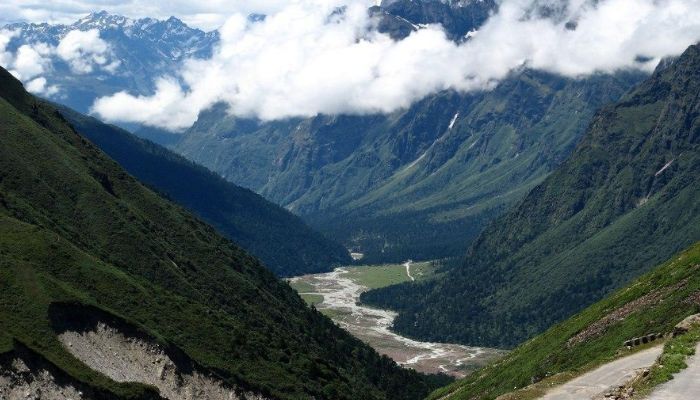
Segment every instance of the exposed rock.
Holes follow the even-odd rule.
[[[162,397],[172,400],[218,400],[263,399],[260,396],[238,390],[225,384],[219,379],[195,368],[187,368],[187,371],[181,371],[175,362],[161,346],[140,338],[128,337],[120,331],[103,323],[99,323],[93,329],[83,332],[67,331],[59,335],[59,339],[74,356],[91,368],[119,382],[139,382],[157,387]]]
[[[673,334],[674,337],[685,333],[694,325],[700,324],[700,314],[695,314],[685,318],[684,320],[680,322],[674,327]]]
[[[605,316],[578,333],[567,341],[567,347],[582,343],[599,336],[607,330],[611,326],[623,320],[628,316],[636,312],[642,311],[656,304],[664,298],[667,293],[683,288],[688,283],[686,278],[671,287],[649,293],[618,308],[613,310]],[[641,339],[639,343],[633,343],[633,345],[637,345],[641,343]]]
[[[91,398],[83,395],[83,393],[71,385],[62,385],[58,383],[52,373],[45,369],[31,371],[22,359],[16,357],[9,366],[0,366],[0,399],[5,400],[37,400],[41,399],[60,400],[68,399],[75,400],[90,400]]]

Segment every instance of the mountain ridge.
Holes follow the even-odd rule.
[[[249,190],[238,187],[224,180],[217,175],[154,143],[139,138],[117,127],[104,124],[94,118],[84,116],[63,106],[56,106],[59,110],[76,129],[82,135],[95,144],[138,179],[174,201],[182,205],[216,228],[227,237],[261,259],[277,276],[290,276],[327,271],[338,265],[351,263],[351,259],[346,249],[307,227],[301,219]]]

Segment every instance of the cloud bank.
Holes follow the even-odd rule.
[[[118,60],[112,60],[110,47],[100,36],[99,31],[95,29],[86,31],[73,30],[68,32],[55,47],[44,43],[34,43],[21,45],[14,53],[8,50],[8,45],[16,33],[8,30],[0,30],[0,65],[9,70],[15,77],[24,82],[28,91],[45,96],[51,96],[59,93],[59,88],[55,85],[49,85],[46,78],[42,76],[54,67],[54,61],[61,61],[67,63],[72,73],[80,75],[90,73],[97,68],[113,73],[120,64]]]
[[[221,43],[211,60],[187,60],[178,76],[160,78],[153,96],[133,96],[124,92],[100,99],[94,105],[93,112],[109,121],[135,122],[175,130],[190,127],[201,111],[218,102],[227,102],[233,115],[268,119],[343,113],[361,114],[390,112],[405,107],[427,95],[446,89],[465,91],[489,89],[515,69],[527,67],[574,77],[629,68],[651,71],[662,57],[676,55],[700,39],[700,2],[696,0],[608,0],[597,2],[572,0],[558,19],[533,16],[531,1],[505,0],[498,10],[468,41],[459,45],[447,39],[440,26],[428,26],[397,42],[377,32],[366,11],[367,1],[350,2],[342,15],[332,11],[341,3],[310,1],[294,2],[268,17],[264,22],[252,23],[238,13],[230,17],[221,30]]]

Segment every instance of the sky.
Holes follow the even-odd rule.
[[[242,14],[247,15],[253,13],[269,14],[278,12],[288,5],[300,2],[296,0],[204,0],[200,1],[186,0],[8,0],[1,0],[0,5],[0,26],[15,22],[56,23],[69,24],[92,12],[104,10],[112,13],[134,18],[149,17],[163,19],[174,16],[182,20],[189,25],[208,31],[220,28],[232,14]],[[369,3],[378,1],[373,0]]]
[[[428,26],[397,42],[375,30],[376,24],[365,11],[373,0],[258,0],[250,2],[222,1],[209,2],[200,8],[189,1],[160,2],[156,0],[126,2],[51,1],[51,7],[29,8],[27,0],[14,5],[18,14],[50,12],[73,20],[87,12],[101,9],[133,16],[164,16],[172,14],[190,21],[214,13],[220,26],[221,42],[210,59],[185,61],[176,76],[155,77],[156,91],[148,95],[120,92],[98,99],[92,108],[93,114],[111,122],[133,122],[178,131],[190,127],[200,112],[219,102],[227,103],[231,114],[268,120],[324,114],[356,114],[389,113],[408,106],[430,94],[449,89],[465,92],[491,89],[512,72],[524,68],[543,70],[574,78],[629,69],[651,72],[662,58],[677,55],[700,39],[700,0],[570,0],[564,17],[556,20],[535,16],[531,12],[534,2],[552,2],[557,0],[502,0],[498,11],[464,43],[457,44],[447,38],[440,25]],[[54,49],[33,48],[26,51],[24,66],[38,90],[54,90],[36,67],[44,54],[53,54],[76,63],[77,73],[82,68],[119,69],[109,60],[108,51],[98,36],[83,34],[72,38],[75,43]],[[264,22],[252,23],[245,18],[251,11],[268,14]],[[21,57],[2,53],[2,35],[0,31],[0,57],[16,64]],[[344,15],[328,18],[339,4],[347,7]],[[571,21],[576,22],[576,28],[571,30]]]

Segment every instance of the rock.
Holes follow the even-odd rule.
[[[687,332],[693,325],[700,324],[700,314],[695,314],[685,318],[684,320],[680,322],[674,327],[673,334],[674,337],[681,335]]]

